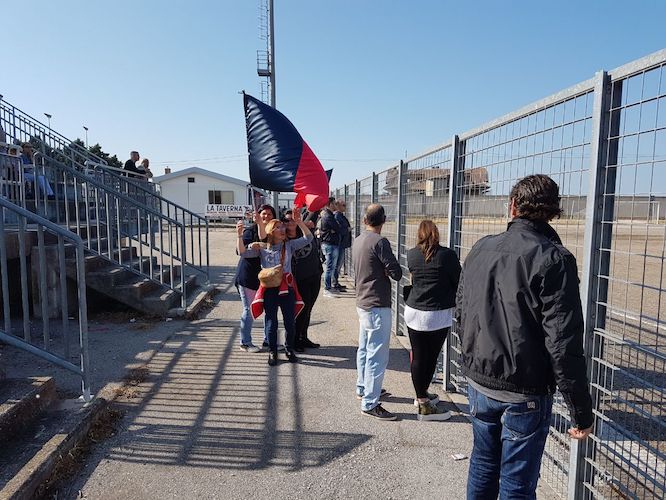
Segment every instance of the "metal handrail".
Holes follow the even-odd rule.
[[[120,175],[109,168],[91,161],[86,161],[85,167],[99,168],[98,172],[102,177],[102,181],[105,185],[113,187],[125,193],[134,193],[147,200],[151,199],[155,207],[160,207],[160,211],[166,209],[166,215],[175,219],[179,221],[179,211],[182,216],[182,221],[185,225],[188,215],[190,222],[189,240],[192,265],[194,266],[195,247],[194,243],[195,233],[195,220],[196,224],[199,254],[198,269],[206,274],[207,279],[209,279],[209,224],[208,219],[168,199],[145,187],[142,183],[132,182],[128,177]],[[203,262],[202,249],[202,229],[204,229],[205,251],[205,267]],[[146,203],[149,207],[151,204]]]
[[[0,266],[2,277],[2,305],[4,324],[0,331],[0,340],[19,349],[29,352],[56,365],[80,376],[82,380],[82,397],[87,403],[92,399],[90,383],[90,364],[88,348],[87,306],[83,240],[77,235],[40,216],[14,204],[0,196]],[[57,238],[58,267],[60,294],[60,312],[62,321],[63,349],[62,356],[51,350],[51,333],[47,305],[48,297],[45,271],[47,259],[44,235],[45,230]],[[32,259],[37,258],[40,270],[39,289],[43,331],[43,343],[41,347],[33,343],[31,337],[28,296],[29,292],[26,236],[28,223],[37,227],[37,253],[32,252]],[[20,272],[20,291],[22,302],[23,338],[13,334],[10,306],[10,293],[8,271],[7,237],[15,231],[18,237]],[[78,306],[79,362],[78,366],[71,362],[69,331],[69,313],[67,288],[66,253],[73,245],[75,254],[76,276],[78,288]],[[7,211],[19,222],[8,229],[6,222]]]
[[[0,110],[5,110],[16,119],[16,117],[26,122],[31,122],[34,128],[45,136],[49,136],[53,139],[58,141],[60,146],[64,146],[70,149],[76,150],[79,154],[102,164],[106,164],[105,160],[72,141],[40,121],[5,100],[0,95]],[[11,125],[16,127],[15,120]],[[13,137],[17,138],[15,133]]]
[[[199,269],[187,262],[187,248],[185,244],[185,225],[121,192],[111,189],[99,181],[40,153],[35,153],[38,166],[45,175],[47,161],[51,170],[56,173],[56,218],[61,222],[59,202],[63,200],[64,222],[68,228],[73,223],[76,233],[80,235],[86,229],[84,242],[88,250],[113,263],[137,275],[181,293],[181,306],[186,307],[185,268]],[[159,259],[160,265],[159,279],[153,275],[153,259]],[[149,272],[144,272],[144,249],[149,259]],[[138,258],[135,263],[131,242],[136,243]],[[129,259],[123,259],[123,248],[129,248]],[[180,283],[176,284],[177,265],[180,265]],[[81,214],[79,208],[82,203],[86,208],[85,214]],[[74,214],[70,208],[71,197],[74,198]],[[43,196],[44,210],[48,209],[48,201]],[[166,267],[169,271],[167,280],[162,272]],[[124,237],[130,242],[129,246],[122,245]],[[101,242],[101,238],[106,238],[106,249]],[[91,234],[91,229],[95,229],[95,238]],[[37,199],[36,204],[40,206],[41,201]],[[168,240],[165,245],[164,232]],[[117,250],[118,258],[114,256]]]
[[[100,169],[104,171],[118,175],[123,176],[128,180],[134,180],[138,179],[142,182],[148,182],[149,176],[135,172],[131,172],[131,176],[128,176],[128,173],[125,169],[114,167],[91,160],[86,160],[83,165],[87,167],[91,167],[94,169]]]

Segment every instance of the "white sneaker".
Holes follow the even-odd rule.
[[[257,353],[261,351],[261,348],[258,347],[252,344],[247,345],[243,344],[240,345],[240,350],[245,352],[252,353]]]
[[[331,291],[329,290],[324,290],[323,295],[323,297],[330,298],[338,298],[339,296]]]
[[[440,400],[437,394],[429,393],[427,393],[428,397],[430,403],[435,405],[439,403],[441,401]],[[414,399],[414,403],[413,401],[414,406],[418,407],[419,403],[417,399]]]

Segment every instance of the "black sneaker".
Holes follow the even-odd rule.
[[[294,352],[288,349],[285,349],[285,354],[289,362],[294,363],[298,361],[298,358]]]
[[[267,348],[269,347],[269,343],[265,341],[262,342],[262,347]]]
[[[303,353],[305,352],[305,348],[302,344],[298,344],[300,345],[295,346],[294,350],[298,353]]]
[[[387,421],[394,421],[398,419],[396,415],[389,412],[382,407],[381,404],[379,404],[370,410],[364,410],[361,412],[365,415],[374,417],[380,420]]]
[[[268,364],[268,365],[273,366],[274,366],[277,364],[278,358],[277,351],[271,351],[270,353],[269,351]]]
[[[347,287],[338,284],[333,287],[334,288],[340,292],[345,292],[347,291]]]
[[[320,344],[312,342],[311,340],[306,338],[306,339],[301,342],[302,347],[307,348],[319,348],[320,346]]]

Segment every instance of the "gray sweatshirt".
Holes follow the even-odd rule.
[[[389,277],[397,282],[402,276],[402,270],[394,255],[388,240],[380,235],[366,230],[354,240],[352,250],[352,258],[355,274],[355,283],[357,299],[356,304],[358,308],[365,310],[378,307],[391,307],[391,285]]]

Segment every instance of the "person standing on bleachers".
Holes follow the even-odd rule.
[[[130,159],[127,160],[124,165],[124,169],[128,177],[135,177],[139,172],[135,162],[139,161],[140,156],[137,151],[131,151],[130,155]]]

